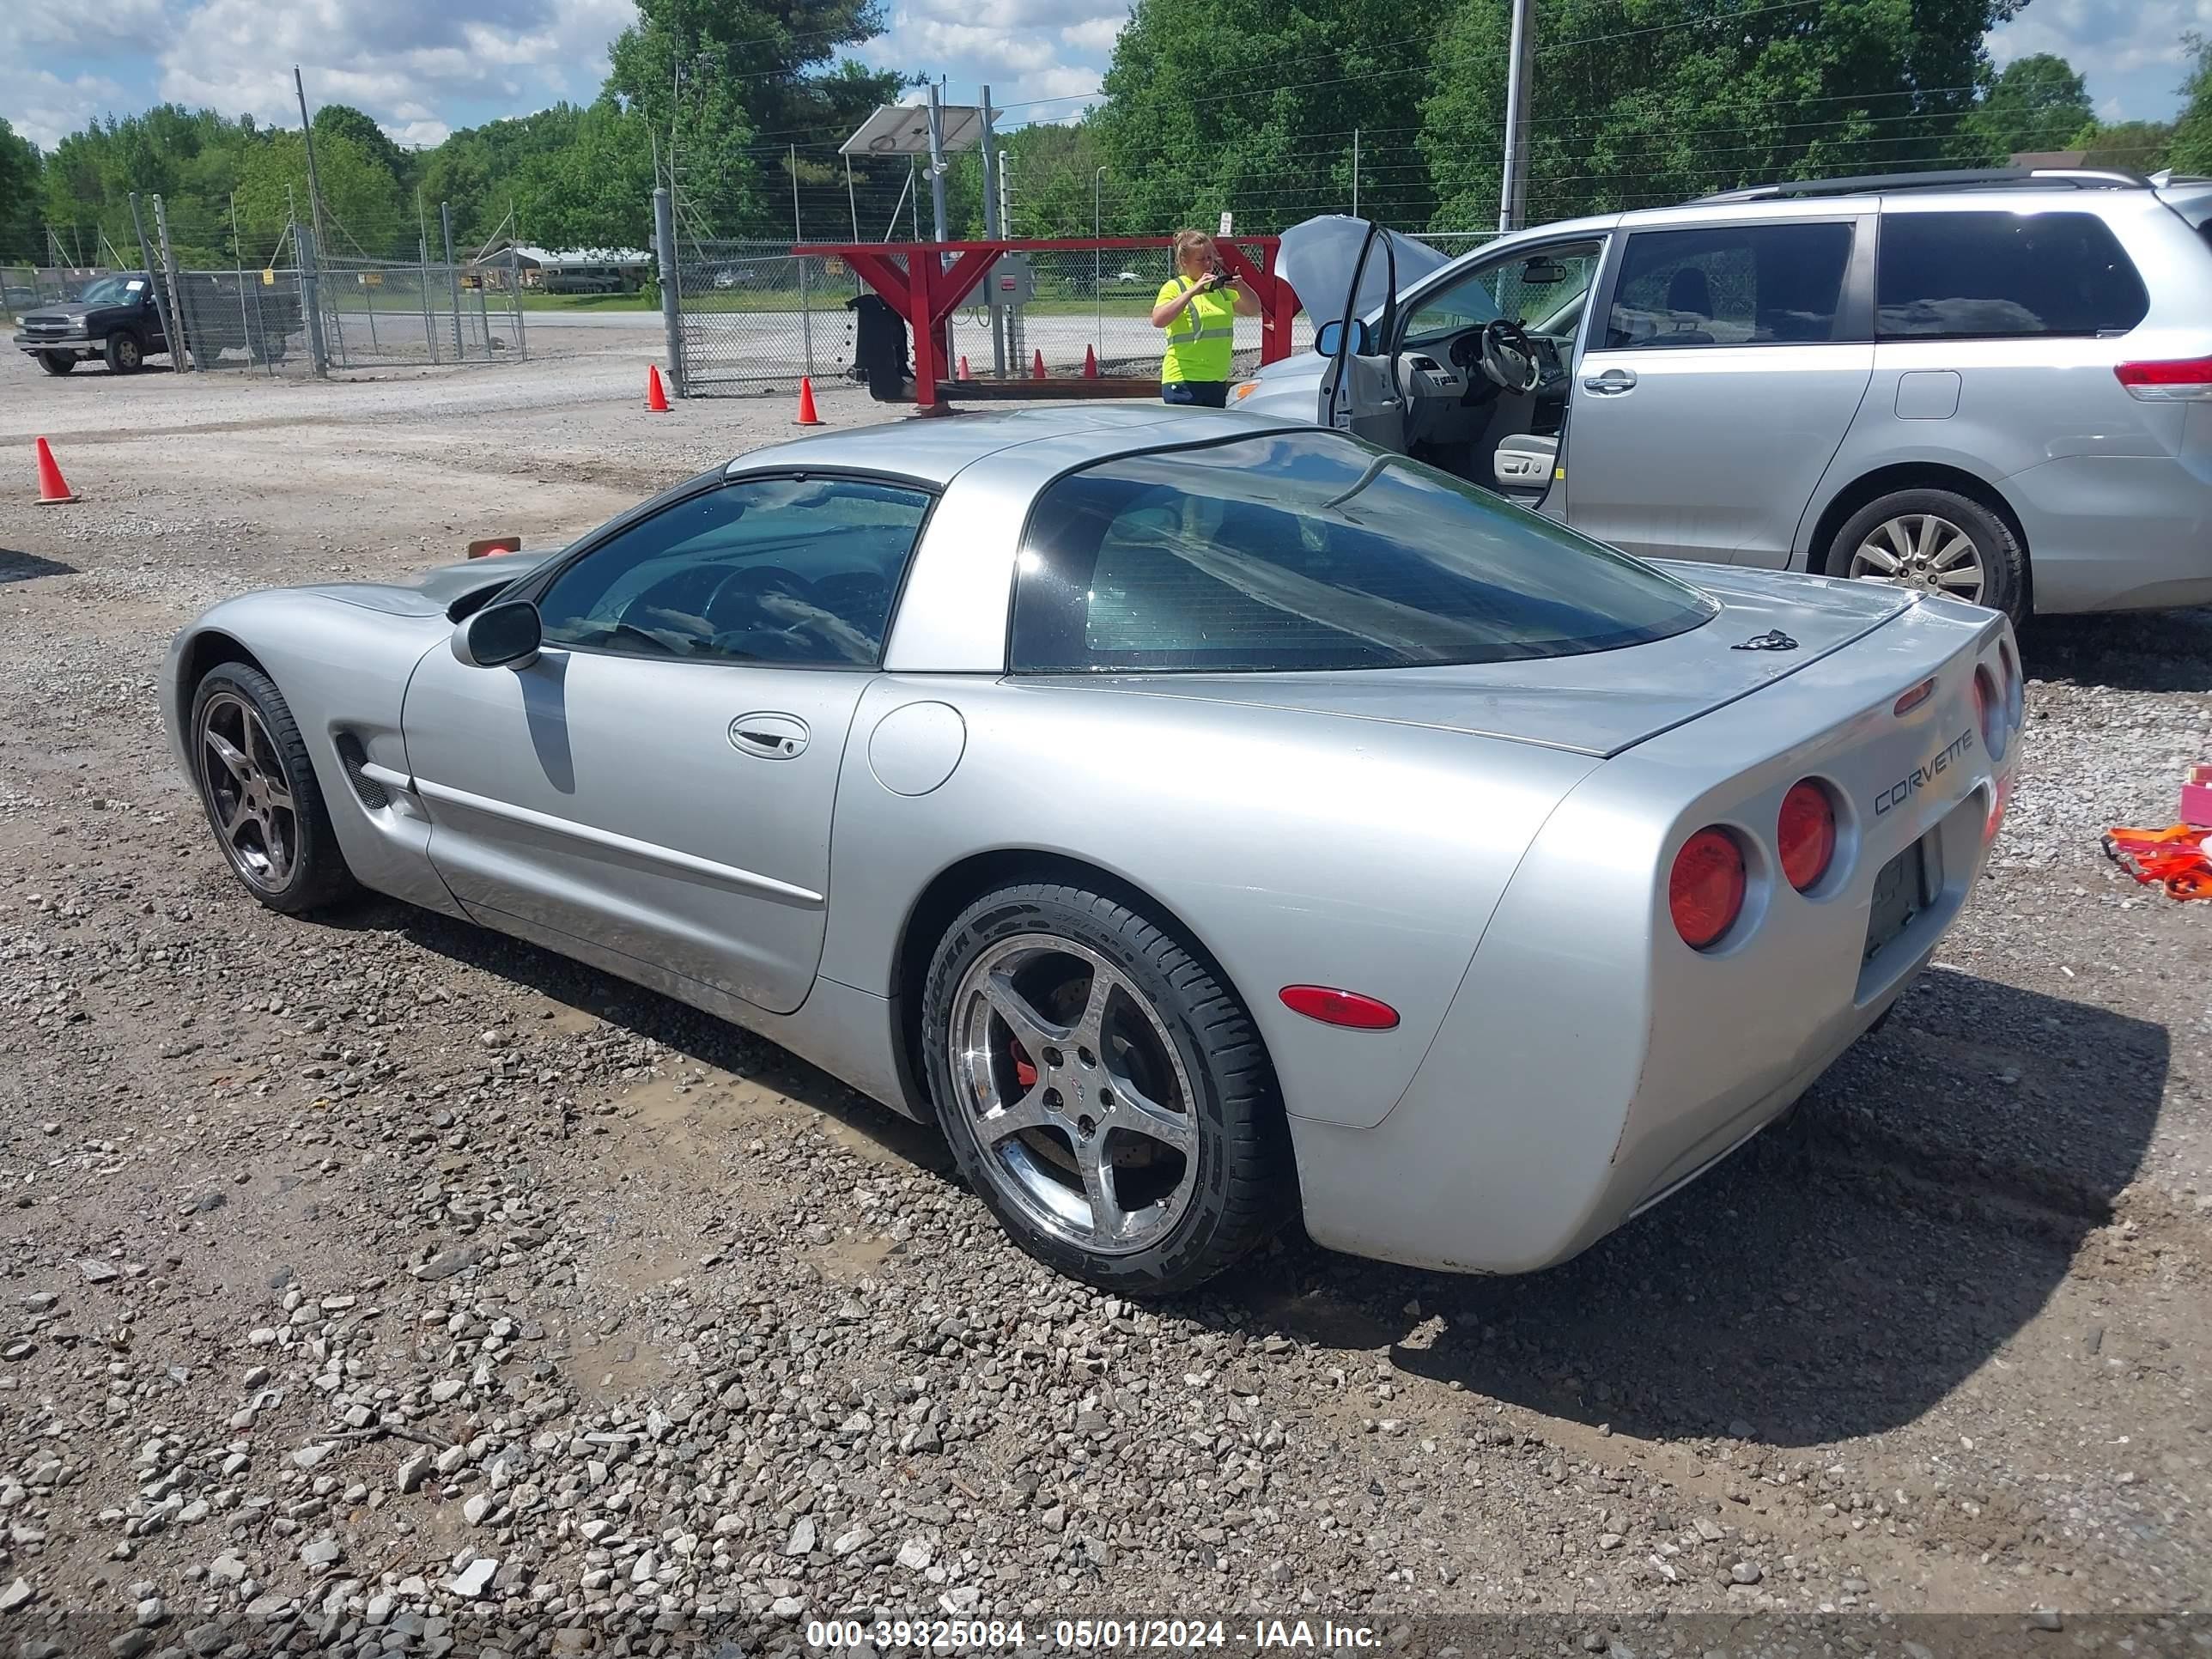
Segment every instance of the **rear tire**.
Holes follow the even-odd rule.
[[[266,675],[242,663],[225,663],[209,672],[195,691],[186,730],[191,772],[220,849],[243,885],[262,903],[287,915],[301,915],[354,897],[360,890],[343,856],[301,734],[282,695]]]
[[[111,335],[106,343],[104,355],[110,371],[120,374],[137,373],[143,368],[143,345],[136,335],[125,331]]]
[[[1160,1297],[1194,1287],[1249,1254],[1291,1216],[1295,1184],[1273,1073],[1246,1008],[1204,963],[1149,918],[1115,899],[1072,885],[1032,882],[1003,888],[971,902],[939,941],[926,980],[921,1019],[929,1089],[950,1147],[966,1179],[1020,1248],[1060,1273],[1116,1293]]]
[[[1883,581],[1891,585],[1947,594],[2005,611],[2018,624],[2025,620],[2027,592],[2027,553],[2006,521],[1979,501],[1958,492],[1937,489],[1914,489],[1889,493],[1868,504],[1840,528],[1827,550],[1824,569],[1827,574]]]
[[[39,362],[47,374],[58,376],[69,374],[76,368],[78,360],[70,354],[49,351],[38,354]]]

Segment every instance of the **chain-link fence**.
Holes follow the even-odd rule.
[[[522,309],[522,275],[518,258],[511,250],[488,262],[382,261],[356,258],[326,258],[319,262],[316,283],[324,347],[333,369],[443,364],[483,364],[524,361],[527,355],[527,333]]]
[[[128,368],[181,340],[184,350],[167,354],[177,369],[190,372],[238,368],[302,374],[381,368],[519,362],[528,356],[524,288],[538,273],[510,243],[465,260],[385,260],[322,251],[304,221],[285,228],[264,264],[207,265],[178,260],[161,197],[149,198],[153,282],[147,284],[143,265],[118,268],[137,280],[125,301],[93,292],[104,311],[94,320],[50,315],[24,327],[27,334],[53,333],[57,357],[79,358],[117,331],[128,332],[137,348],[118,354],[94,351]],[[0,265],[0,309],[11,330],[27,315],[85,300],[93,283],[115,270]]]
[[[678,268],[678,318],[685,392],[692,396],[745,395],[794,384],[801,375],[833,380],[854,372],[855,327],[851,304],[865,286],[837,261],[793,257],[785,243],[728,241],[690,245]],[[1165,343],[1149,314],[1171,270],[1170,251],[1164,246],[1140,249],[1042,250],[1028,253],[1031,298],[1004,312],[1003,332],[994,332],[984,283],[951,318],[948,327],[954,373],[975,379],[1031,377],[1038,369],[1054,379],[1081,376],[1091,360],[1103,377],[1156,374]],[[1261,318],[1237,318],[1232,374],[1249,374],[1261,360]],[[1489,232],[1455,232],[1426,234],[1420,239],[1453,258],[1492,239]],[[1310,349],[1311,319],[1302,311],[1293,325],[1292,352]]]
[[[258,270],[188,269],[179,271],[173,289],[164,283],[162,294],[173,326],[181,331],[193,369],[253,368],[269,373],[311,371],[313,365],[304,307],[304,286],[298,269],[269,267]]]
[[[73,296],[72,289],[81,289],[84,283],[105,272],[104,268],[85,272],[28,265],[0,265],[0,318],[11,325],[20,320],[24,313],[45,306],[64,302]]]
[[[806,376],[836,378],[849,370],[854,362],[854,315],[848,305],[862,289],[850,272],[833,272],[824,259],[793,257],[785,244],[755,241],[707,241],[686,246],[678,268],[678,318],[685,386],[690,396],[738,395]]]

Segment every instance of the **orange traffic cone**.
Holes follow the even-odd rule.
[[[1041,349],[1037,349],[1035,353],[1030,377],[1035,380],[1042,380],[1048,377]]]
[[[1094,379],[1099,378],[1099,368],[1095,351],[1091,345],[1086,344],[1085,362],[1083,371],[1083,378]]]
[[[671,408],[657,365],[649,365],[646,406],[650,412],[670,412]]]
[[[959,358],[958,379],[964,381],[972,379],[969,361],[966,354],[962,354]]]
[[[811,384],[811,379],[803,377],[800,382],[797,416],[793,423],[804,427],[823,424],[817,415]]]
[[[53,457],[46,439],[42,436],[36,439],[35,448],[39,480],[39,504],[58,504],[76,501],[80,498],[68,485]]]

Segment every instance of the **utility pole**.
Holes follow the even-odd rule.
[[[1533,100],[1532,74],[1534,24],[1532,0],[1513,0],[1507,98],[1505,144],[1502,173],[1498,228],[1501,234],[1520,228],[1525,216],[1529,129]]]
[[[327,246],[322,213],[322,199],[319,190],[312,127],[304,94],[304,86],[299,65],[295,66],[295,88],[303,124],[303,133],[311,198],[311,219],[319,250]]]
[[[996,240],[1005,234],[998,210],[997,192],[998,160],[993,124],[994,115],[989,86],[981,87],[981,145],[985,233],[988,239]],[[1003,378],[1006,371],[1006,334],[1005,313],[998,300],[996,283],[991,283],[988,291],[990,323],[994,374]]]
[[[1359,191],[1361,154],[1361,130],[1355,126],[1353,137],[1352,177],[1352,216],[1357,219],[1359,215]]]
[[[930,175],[935,240],[943,243],[947,238],[942,107],[940,88],[934,82],[928,88],[927,119]]]

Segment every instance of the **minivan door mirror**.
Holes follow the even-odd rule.
[[[1322,324],[1316,331],[1313,347],[1318,355],[1334,359],[1343,343],[1346,323],[1333,319]],[[1373,331],[1364,319],[1352,319],[1349,325],[1352,331],[1351,355],[1360,356],[1374,355]]]
[[[519,599],[495,603],[468,617],[456,626],[450,642],[454,657],[464,665],[484,668],[507,666],[521,670],[536,660],[542,643],[542,620],[532,602]]]

